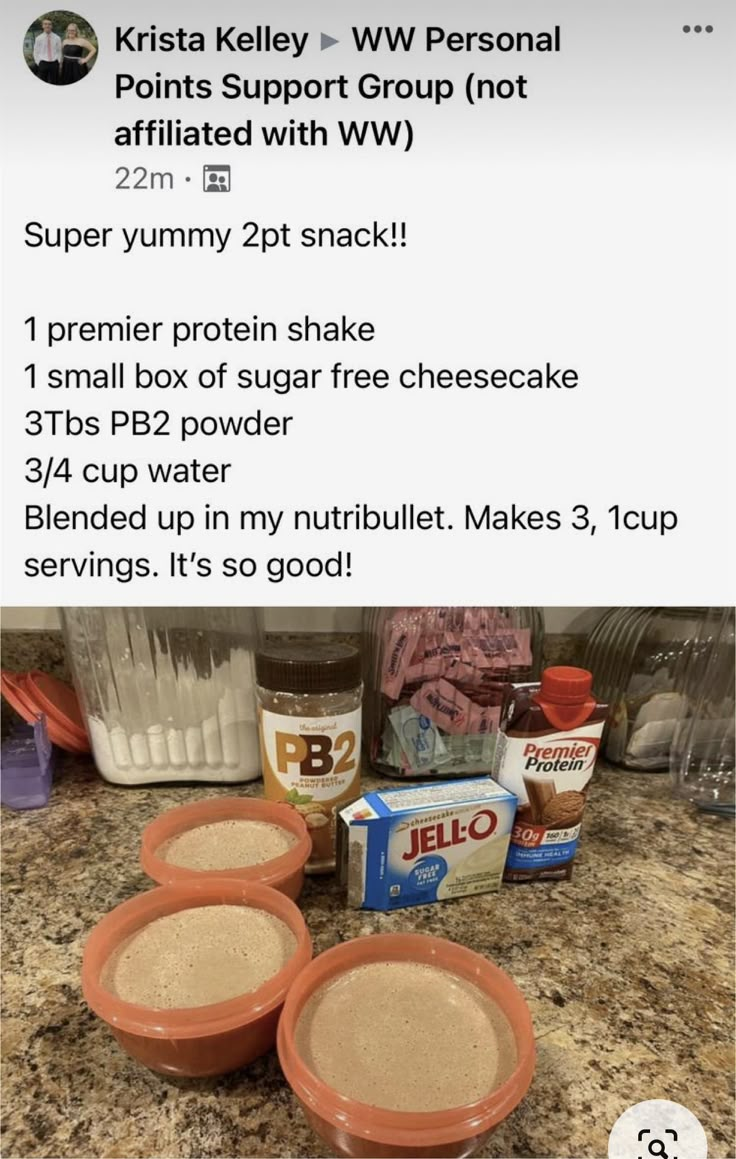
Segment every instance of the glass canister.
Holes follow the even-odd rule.
[[[126,785],[176,781],[245,782],[260,777],[253,667],[255,616],[251,608],[87,608],[61,609],[71,670],[86,720],[96,766],[105,780]]]
[[[258,712],[265,795],[268,799],[290,803],[304,815],[312,840],[312,854],[305,869],[309,873],[329,872],[335,868],[336,809],[359,796],[360,774],[362,681],[359,649],[342,642],[309,642],[277,642],[263,645],[256,657]]]
[[[690,714],[688,696],[685,689],[686,678],[695,679],[702,674],[712,641],[713,610],[700,607],[637,607],[615,609],[604,618],[591,634],[584,659],[585,666],[595,671],[598,694],[610,704],[609,720],[600,750],[607,760],[626,769],[653,772],[666,771],[669,767],[671,746],[679,720]]]
[[[363,722],[369,759],[376,770],[389,776],[405,778],[445,778],[491,772],[502,703],[509,683],[531,681],[539,676],[543,639],[543,620],[539,608],[477,607],[417,607],[365,609],[363,627],[366,692]]]
[[[686,675],[684,687],[687,709],[678,720],[670,749],[670,770],[675,793],[697,805],[700,810],[733,816],[736,811],[735,770],[736,759],[734,674],[736,662],[734,608],[708,610],[719,615],[710,628],[703,627],[700,634],[710,637],[710,647],[702,663],[691,665]]]

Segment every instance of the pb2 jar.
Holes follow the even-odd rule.
[[[312,840],[312,855],[306,867],[308,873],[330,872],[335,866],[335,820],[338,807],[359,795],[360,773],[362,684],[360,655],[356,648],[343,643],[277,643],[261,649],[256,658],[256,667],[259,731],[266,798],[290,803],[304,815]]]

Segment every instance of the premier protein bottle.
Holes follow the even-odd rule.
[[[571,877],[588,791],[607,714],[607,705],[598,702],[592,691],[592,674],[585,669],[565,666],[546,668],[539,684],[512,685],[503,712],[496,751],[494,777],[519,800],[503,879],[508,882],[526,882],[534,880],[565,880]]]

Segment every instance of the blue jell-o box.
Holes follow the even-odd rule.
[[[499,890],[517,804],[517,797],[486,776],[467,780],[372,791],[340,811],[338,821],[338,867],[341,881],[347,888],[349,907],[388,910]]]

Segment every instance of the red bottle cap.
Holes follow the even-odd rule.
[[[590,695],[592,684],[592,674],[585,669],[569,666],[556,666],[545,669],[541,677],[541,684],[539,698],[555,704],[566,705],[572,705],[583,704]]]

